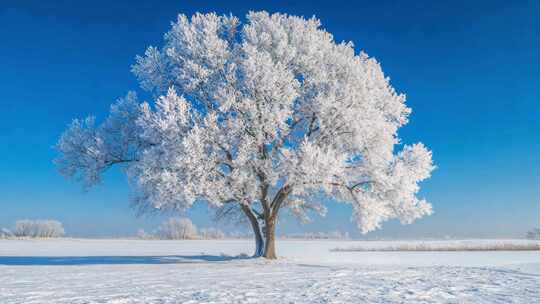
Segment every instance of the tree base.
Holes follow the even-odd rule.
[[[274,254],[270,255],[264,255],[262,256],[266,259],[273,260],[277,259],[277,256]]]

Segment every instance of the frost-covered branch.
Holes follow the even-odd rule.
[[[142,150],[154,144],[152,141],[143,141],[140,136],[141,130],[136,122],[141,114],[141,109],[135,93],[131,92],[111,106],[109,117],[101,124],[96,126],[95,117],[89,117],[83,120],[75,119],[61,137],[56,146],[60,154],[55,160],[58,169],[64,176],[81,181],[85,187],[89,187],[100,182],[102,174],[113,165],[127,165],[138,160]]]

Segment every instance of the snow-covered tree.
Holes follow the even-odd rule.
[[[192,221],[186,218],[170,218],[162,223],[158,229],[157,233],[156,233],[159,238],[166,239],[178,240],[187,239],[197,239],[198,237],[197,230],[196,226],[192,222]]]
[[[33,233],[34,235],[33,228],[33,221],[29,220],[17,220],[15,224],[14,234],[17,236],[32,236]]]
[[[24,237],[49,238],[59,237],[64,235],[65,232],[63,226],[59,221],[53,220],[18,220],[15,224],[15,228],[13,232],[15,236]]]
[[[104,171],[114,165],[121,165],[131,180],[137,194],[134,204],[143,212],[153,210],[184,211],[197,202],[204,202],[217,209],[222,216],[241,217],[250,222],[256,241],[256,254],[275,259],[275,231],[280,211],[286,208],[303,221],[312,213],[325,214],[328,199],[351,204],[354,219],[363,233],[379,228],[384,221],[395,219],[408,223],[432,212],[431,204],[417,197],[420,182],[429,177],[434,168],[430,151],[421,143],[402,146],[396,131],[407,122],[411,111],[405,104],[405,96],[396,92],[376,60],[354,50],[352,43],[337,43],[315,18],[308,19],[278,13],[250,12],[242,24],[237,17],[211,14],[180,15],[167,34],[162,47],[148,47],[144,56],[138,56],[132,69],[143,87],[157,97],[155,103],[139,102],[133,92],[112,105],[110,116],[97,126],[93,117],[74,121],[58,142],[59,157],[56,161],[62,173],[89,186],[99,182]]]

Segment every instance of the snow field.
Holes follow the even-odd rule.
[[[357,246],[367,243],[354,241],[278,241],[278,253],[283,257],[277,261],[234,257],[252,251],[253,243],[247,240],[195,241],[88,240],[61,239],[57,240],[22,240],[0,241],[0,304],[37,303],[91,303],[128,304],[137,303],[286,303],[540,303],[540,253],[532,251],[455,252],[332,252],[331,248]]]

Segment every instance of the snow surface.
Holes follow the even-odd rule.
[[[277,261],[247,258],[239,255],[253,251],[253,242],[246,240],[178,241],[57,239],[59,240],[0,240],[0,304],[26,303],[236,303],[540,303],[540,252],[536,251],[362,252],[334,252],[334,248],[355,248],[388,242],[279,240],[277,246],[281,259]]]

